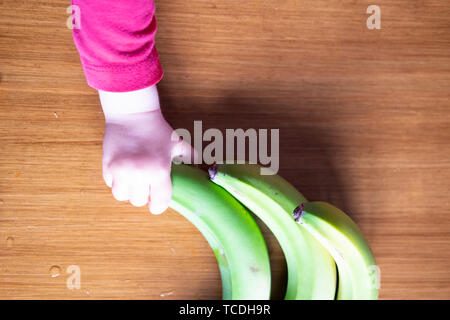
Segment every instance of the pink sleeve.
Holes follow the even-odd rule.
[[[73,28],[73,35],[76,46],[79,52],[82,64],[88,84],[92,87],[101,90],[115,92],[121,92],[137,90],[156,84],[162,78],[163,74],[154,42],[156,32],[155,7],[153,0],[72,0],[72,4],[79,7],[81,21],[79,29]]]

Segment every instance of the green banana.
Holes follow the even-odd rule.
[[[337,295],[337,299],[342,300],[352,299],[361,300],[378,299],[379,274],[372,251],[362,233],[356,224],[344,212],[328,203],[322,202],[310,202],[301,204],[293,212],[293,216],[300,226],[309,232],[331,253],[338,267],[339,282]]]
[[[223,165],[214,165],[209,169],[210,179],[215,183],[221,186],[259,217],[270,229],[278,240],[286,259],[288,271],[288,281],[285,299],[334,299],[336,291],[336,266],[332,258],[322,245],[318,242],[307,232],[296,224],[291,214],[298,204],[306,201],[303,195],[297,191],[294,187],[278,175],[260,175],[260,166],[249,164],[225,164]]]
[[[270,263],[267,248],[260,229],[249,212],[235,199],[223,189],[209,181],[207,173],[194,167],[185,165],[172,165],[172,178],[173,192],[170,207],[181,214],[198,228],[213,249],[219,266],[222,282],[222,293],[223,299],[270,299]]]

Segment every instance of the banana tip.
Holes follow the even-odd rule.
[[[299,205],[293,210],[292,216],[296,222],[300,222],[300,220],[303,215],[304,209],[304,205],[303,203]]]
[[[215,162],[211,167],[208,168],[208,172],[209,174],[210,180],[214,180],[215,176],[216,177],[218,170],[218,166]]]

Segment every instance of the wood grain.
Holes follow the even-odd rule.
[[[192,129],[194,120],[203,120],[203,128],[280,128],[281,174],[313,200],[329,201],[349,213],[367,235],[381,269],[381,299],[450,299],[450,293],[450,104],[450,6],[445,0],[415,1],[342,1],[308,0],[188,1],[157,1],[158,35],[157,45],[165,72],[160,91],[165,115],[173,126]],[[160,216],[149,215],[146,210],[115,201],[101,178],[101,146],[104,120],[95,91],[87,86],[69,30],[65,26],[67,1],[53,0],[38,1],[4,0],[0,4],[0,298],[91,299],[207,299],[220,298],[220,277],[212,252],[199,232],[179,215],[171,210]],[[282,298],[286,275],[282,252],[270,233],[262,226],[271,251],[275,286],[273,298]],[[365,9],[372,3],[381,6],[382,30],[367,30]],[[68,290],[65,283],[69,264],[81,267],[81,290]],[[50,271],[51,266],[59,266],[62,274],[52,278]]]

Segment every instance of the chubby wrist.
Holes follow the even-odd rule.
[[[132,114],[143,113],[158,110],[160,109],[159,99],[156,85],[139,90],[126,92],[111,92],[98,90],[101,104],[106,121],[119,118],[123,115],[124,116]]]

